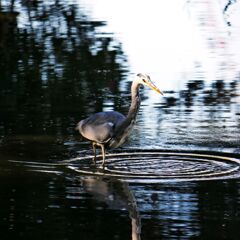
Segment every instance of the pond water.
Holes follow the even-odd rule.
[[[240,239],[240,56],[237,45],[240,38],[239,23],[239,1],[169,1],[159,4],[152,0],[128,1],[93,0],[89,1],[10,1],[1,0],[0,5],[0,211],[0,227],[1,239],[148,239]],[[95,112],[115,110],[126,114],[129,106],[131,82],[137,72],[147,72],[163,92],[163,97],[148,89],[141,89],[142,102],[136,125],[127,143],[118,149],[109,151],[107,158],[107,168],[104,170],[93,165],[91,145],[74,130],[77,122]],[[97,165],[101,159],[99,155]]]

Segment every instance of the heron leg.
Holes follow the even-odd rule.
[[[102,155],[102,166],[104,169],[105,165],[105,154],[106,152],[105,151],[105,147],[102,143],[101,145]]]
[[[93,157],[93,162],[96,166],[96,143],[94,142],[92,142],[93,152],[94,156]]]

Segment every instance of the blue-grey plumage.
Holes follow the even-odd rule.
[[[94,155],[94,163],[96,163],[96,146],[100,146],[102,150],[102,156],[103,158],[102,165],[104,168],[105,160],[105,152],[106,148],[114,148],[118,147],[124,143],[129,135],[134,125],[138,111],[140,106],[140,102],[139,89],[140,85],[144,85],[148,86],[157,92],[162,94],[160,90],[155,86],[148,75],[139,73],[136,77],[132,83],[131,90],[131,103],[129,111],[127,116],[115,111],[103,112],[96,113],[85,119],[79,122],[76,128],[81,134],[84,137],[92,142],[93,149]]]

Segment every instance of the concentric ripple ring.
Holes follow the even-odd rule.
[[[175,151],[177,152],[154,150],[155,151],[147,150],[138,150],[136,151],[118,152],[107,155],[107,162],[104,170],[99,167],[101,163],[101,156],[98,156],[97,167],[92,164],[92,156],[74,158],[64,162],[68,168],[81,174],[88,175],[112,177],[125,181],[136,182],[164,182],[169,181],[171,182],[184,181],[217,180],[224,179],[240,178],[240,159],[236,157],[212,153],[198,152],[185,152]]]

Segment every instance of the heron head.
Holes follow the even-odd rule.
[[[149,76],[146,74],[139,73],[138,75],[137,73],[137,79],[138,83],[149,87],[155,91],[161,94],[162,96],[163,94],[155,84],[151,81],[150,76]]]

